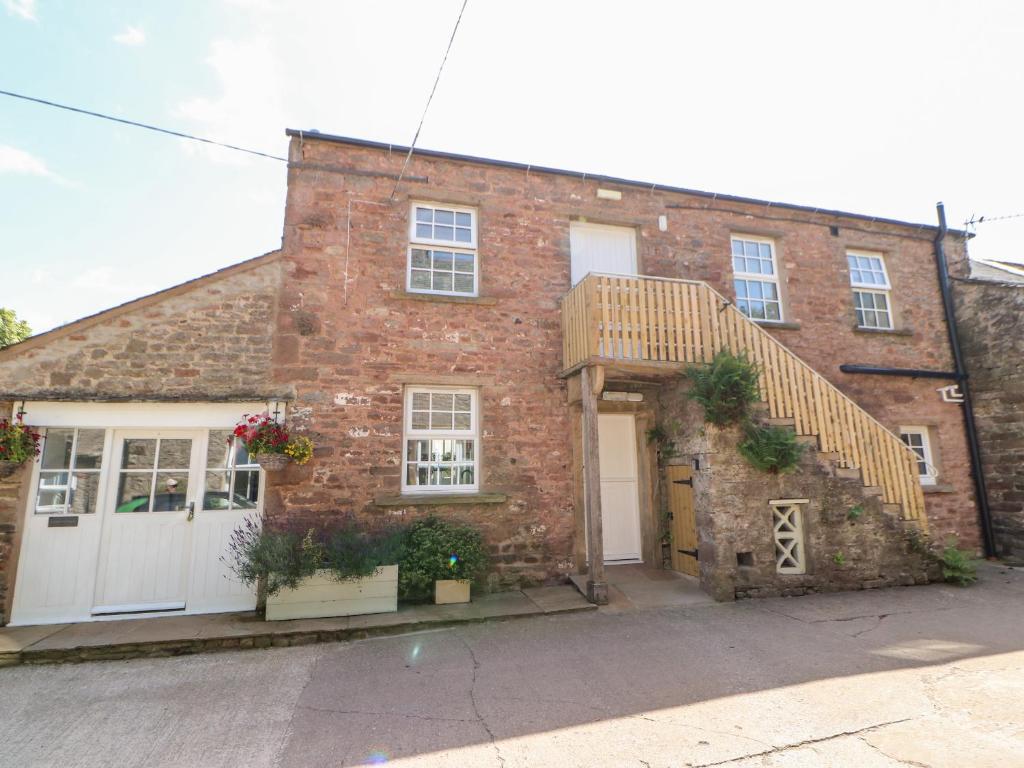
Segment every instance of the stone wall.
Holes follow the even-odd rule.
[[[969,378],[998,557],[1024,565],[1024,416],[1024,284],[959,279],[953,281],[953,292],[962,347]]]
[[[884,509],[880,496],[866,493],[861,479],[853,472],[840,470],[809,441],[799,465],[792,473],[773,475],[754,469],[736,449],[742,438],[740,427],[720,428],[704,423],[702,409],[687,398],[687,384],[663,387],[659,402],[664,422],[680,455],[671,461],[691,464],[697,459],[701,468],[693,473],[694,503],[696,513],[701,586],[716,599],[801,595],[808,593],[927,583],[938,576],[933,560],[924,553],[928,541],[916,535],[914,527],[901,521],[898,514]],[[798,575],[777,573],[771,500],[807,499],[800,507],[803,518],[806,573]]]
[[[890,428],[924,424],[935,432],[941,455],[941,485],[926,498],[929,517],[937,534],[958,533],[967,546],[976,546],[978,535],[958,407],[942,403],[934,381],[843,375],[837,368],[844,362],[935,369],[952,367],[933,261],[931,230],[644,187],[415,153],[393,197],[404,153],[305,136],[292,139],[284,240],[285,270],[274,356],[277,382],[296,386],[293,416],[308,428],[320,447],[310,467],[290,470],[268,497],[272,515],[414,516],[434,513],[483,527],[494,554],[499,581],[558,579],[575,569],[571,421],[563,383],[559,300],[570,288],[569,227],[574,218],[636,228],[640,273],[705,281],[732,297],[730,234],[748,233],[775,238],[789,323],[769,330]],[[402,392],[406,384],[454,384],[480,387],[483,425],[482,491],[504,494],[508,499],[488,504],[379,506],[378,498],[396,496],[401,488]],[[412,296],[405,292],[410,206],[416,199],[468,206],[478,211],[480,299]],[[856,332],[845,251],[849,246],[883,251],[894,287],[897,328],[893,333]],[[598,186],[621,191],[622,200],[597,199]],[[950,253],[962,253],[962,243],[949,239]]]

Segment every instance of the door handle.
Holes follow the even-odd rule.
[[[195,502],[193,501],[188,504],[188,510],[187,521],[192,522],[195,516]]]

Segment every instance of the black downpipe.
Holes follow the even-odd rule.
[[[894,376],[899,377],[940,379],[949,380],[960,380],[961,378],[956,372],[938,371],[919,369],[909,369],[845,363],[839,366],[840,371],[849,374],[864,374]]]
[[[964,424],[971,460],[971,470],[979,512],[985,557],[995,557],[996,551],[986,485],[984,478],[971,396],[959,340],[947,266],[944,250],[944,240],[948,230],[943,203],[939,202],[937,208],[939,227],[934,243],[935,258],[955,371],[963,397],[962,403]]]

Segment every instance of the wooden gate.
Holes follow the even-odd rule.
[[[674,570],[693,576],[699,576],[697,553],[698,544],[692,486],[691,467],[684,465],[670,465],[666,469],[671,540],[671,563]]]

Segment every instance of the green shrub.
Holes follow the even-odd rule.
[[[744,351],[734,356],[729,350],[723,349],[716,354],[710,365],[697,365],[688,367],[686,375],[692,384],[689,396],[703,407],[706,421],[719,426],[727,426],[743,422],[747,417],[750,404],[760,400],[758,367],[749,361]]]
[[[761,427],[748,425],[745,430],[745,435],[738,447],[739,451],[755,469],[773,474],[783,474],[795,469],[806,447],[797,441],[795,433],[790,429],[779,427]]]
[[[943,577],[945,581],[962,587],[968,586],[977,580],[976,565],[969,551],[958,549],[955,544],[955,540],[951,539],[947,544],[942,553],[941,560]]]
[[[285,588],[297,588],[302,580],[323,569],[329,570],[338,581],[358,579],[372,575],[378,566],[393,564],[399,561],[403,531],[396,528],[368,530],[347,519],[320,526],[311,527],[301,523],[293,523],[272,529],[264,528],[256,519],[248,518],[231,535],[227,555],[222,559],[231,571],[244,583],[251,586],[263,582],[268,597]]]
[[[403,598],[413,600],[425,600],[433,597],[435,581],[449,579],[477,579],[487,570],[490,561],[480,533],[473,527],[448,522],[432,516],[415,522],[409,526],[404,536],[402,557],[399,562],[399,593]]]

